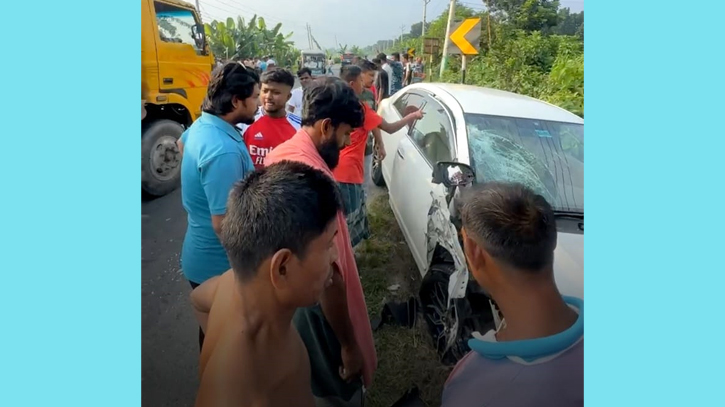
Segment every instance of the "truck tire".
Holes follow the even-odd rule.
[[[173,191],[180,185],[180,170],[181,156],[176,143],[185,129],[179,123],[169,120],[158,120],[142,128],[142,190],[151,196],[160,197]]]

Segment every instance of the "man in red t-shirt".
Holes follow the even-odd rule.
[[[243,133],[243,138],[256,169],[264,167],[264,159],[267,154],[280,144],[290,139],[301,127],[301,120],[299,116],[287,112],[286,105],[291,96],[291,91],[294,85],[294,76],[286,69],[275,68],[265,72],[261,77],[260,102],[261,106],[253,124],[244,127],[239,126]]]
[[[332,172],[339,185],[352,245],[354,247],[363,240],[369,238],[369,230],[365,203],[364,182],[364,160],[365,148],[369,132],[378,133],[372,130],[379,129],[387,133],[394,133],[422,117],[422,112],[418,111],[409,114],[399,121],[392,123],[388,123],[365,103],[361,102],[364,112],[364,122],[362,127],[354,129],[350,135],[350,144],[340,151],[339,162],[337,166]],[[342,68],[340,76],[355,92],[359,97],[363,92],[365,86],[362,69],[355,65],[347,65]],[[379,152],[385,155],[382,137],[377,136],[375,142]]]

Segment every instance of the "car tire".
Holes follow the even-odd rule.
[[[470,349],[467,344],[467,340],[472,336],[469,327],[463,323],[459,323],[457,329],[453,332],[452,327],[459,317],[463,322],[471,314],[466,298],[454,300],[451,308],[447,308],[448,294],[448,284],[450,276],[454,271],[454,265],[449,263],[432,264],[422,283],[419,296],[424,318],[434,342],[435,347],[443,363],[447,365],[452,366],[466,354]],[[451,335],[456,336],[455,343],[450,348],[446,349],[446,345]]]
[[[176,144],[185,129],[179,123],[169,120],[158,120],[142,128],[142,160],[141,165],[142,190],[151,196],[158,197],[163,196],[175,190],[180,184],[180,171],[181,155]]]

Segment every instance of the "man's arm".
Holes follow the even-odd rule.
[[[375,148],[377,153],[377,158],[382,161],[386,155],[386,151],[384,146],[384,142],[382,137],[380,128],[376,126],[372,131],[375,144]]]
[[[226,212],[226,205],[230,191],[235,183],[243,178],[246,172],[243,158],[240,154],[234,153],[224,153],[209,160],[201,165],[201,183],[206,195],[212,220],[212,226],[217,236],[220,234],[222,221]]]
[[[385,120],[380,124],[379,128],[387,133],[392,134],[396,132],[401,129],[407,125],[411,125],[415,121],[421,119],[423,116],[422,112],[419,110],[405,116],[404,118],[398,121],[393,123],[389,123]]]
[[[323,292],[320,303],[324,316],[332,328],[336,336],[342,347],[355,347],[357,346],[351,321],[349,315],[345,283],[342,277],[339,269],[337,263],[333,263],[333,269],[332,284]]]
[[[216,276],[206,281],[194,289],[191,294],[191,302],[198,322],[204,333],[206,331],[208,320],[209,312],[213,303],[216,291],[218,286],[219,276]]]

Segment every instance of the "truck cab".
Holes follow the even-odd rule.
[[[172,192],[180,183],[180,166],[181,156],[176,143],[185,129],[200,116],[202,104],[215,60],[207,44],[201,19],[198,12],[191,4],[178,0],[142,0],[141,20],[142,28],[141,60],[142,80],[142,191],[152,196],[161,196]]]

